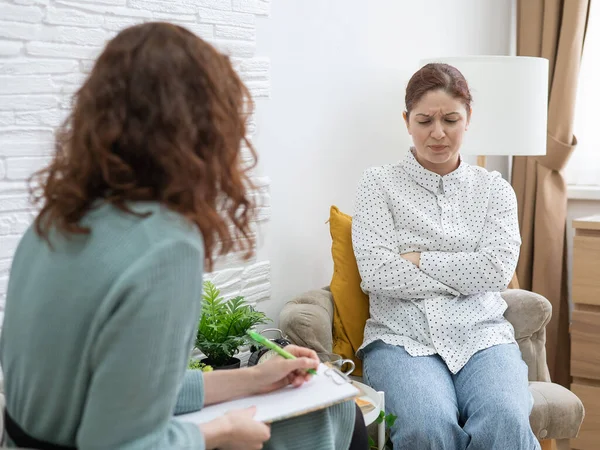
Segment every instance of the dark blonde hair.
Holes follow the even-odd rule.
[[[86,81],[75,95],[72,112],[57,133],[54,157],[49,165],[31,178],[30,184],[34,202],[43,204],[35,223],[37,232],[47,240],[52,226],[64,234],[91,232],[79,223],[98,198],[134,215],[127,203],[131,201],[156,201],[181,214],[195,224],[203,236],[207,266],[211,271],[215,255],[237,250],[251,256],[254,250],[254,241],[250,229],[254,208],[247,192],[251,185],[247,171],[256,164],[256,153],[246,137],[246,124],[253,107],[249,92],[234,70],[228,58],[185,28],[165,23],[146,23],[125,29],[107,44]],[[242,169],[240,154],[243,143],[247,148],[252,162]]]

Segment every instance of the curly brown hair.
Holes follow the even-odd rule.
[[[248,193],[252,186],[247,172],[256,164],[257,155],[246,136],[246,123],[253,110],[252,98],[227,57],[186,29],[172,24],[156,22],[126,28],[110,41],[96,62],[90,75],[75,95],[71,114],[57,132],[54,157],[49,165],[34,175],[30,181],[33,202],[43,204],[35,223],[37,233],[48,241],[51,226],[64,234],[91,233],[79,222],[99,198],[135,215],[126,202],[134,201],[156,201],[181,214],[195,224],[203,236],[207,267],[212,270],[215,255],[222,255],[234,250],[243,252],[247,258],[254,253],[254,240],[250,225],[255,209]],[[251,163],[243,169],[240,154],[243,144],[248,148]]]

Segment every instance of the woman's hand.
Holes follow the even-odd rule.
[[[297,388],[312,376],[305,371],[309,369],[317,369],[319,362],[317,354],[311,349],[290,345],[284,349],[297,358],[290,360],[277,356],[264,363],[252,367],[230,371],[221,371],[229,373],[209,372],[204,375],[206,399],[210,399],[210,404],[241,396],[270,392],[291,385]],[[270,437],[270,427],[254,420],[255,408],[250,408],[245,410],[233,411],[219,418],[199,426],[205,438],[206,449],[247,450],[260,449]]]
[[[411,253],[406,253],[401,255],[401,257],[414,264],[418,267],[420,267],[420,261],[421,253],[419,252],[409,252]]]
[[[253,377],[256,388],[256,393],[267,393],[281,388],[291,384],[292,386],[297,387],[310,379],[311,375],[307,373],[307,369],[317,369],[319,362],[318,356],[313,350],[293,345],[285,346],[285,350],[297,358],[293,360],[287,359],[278,356],[254,367],[250,368],[253,372]]]
[[[306,373],[307,369],[318,368],[319,360],[315,352],[308,349],[291,345],[286,347],[287,351],[297,358],[293,360],[288,360],[278,356],[257,366],[233,370],[215,371],[203,373],[205,401],[205,405],[215,404],[238,398],[256,394],[269,392],[291,384],[296,387],[308,380],[310,376]]]
[[[262,449],[264,442],[270,439],[270,427],[263,423],[254,420],[254,416],[256,412],[256,408],[252,407],[247,409],[232,411],[219,418],[205,424],[199,425],[205,439],[206,449],[243,450],[255,450]]]

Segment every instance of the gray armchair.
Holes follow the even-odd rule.
[[[530,418],[531,427],[538,439],[556,439],[557,450],[569,450],[569,439],[577,437],[584,415],[584,408],[578,397],[563,387],[551,382],[546,362],[545,339],[545,328],[551,317],[551,305],[543,296],[523,290],[509,289],[502,294],[509,307],[504,315],[514,328],[517,340],[524,359],[529,369],[530,390],[534,399],[534,405]],[[292,342],[315,350],[320,353],[332,353],[333,296],[327,288],[307,292],[292,300],[285,305],[280,315],[280,327]]]

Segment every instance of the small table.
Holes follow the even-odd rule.
[[[370,425],[380,416],[381,411],[385,411],[385,396],[383,391],[376,391],[366,384],[353,380],[352,382],[357,388],[361,390],[364,395],[358,398],[371,402],[375,408],[367,413],[362,413],[366,427]],[[377,425],[377,446],[378,450],[383,450],[385,445],[386,438],[385,421],[384,421]]]

